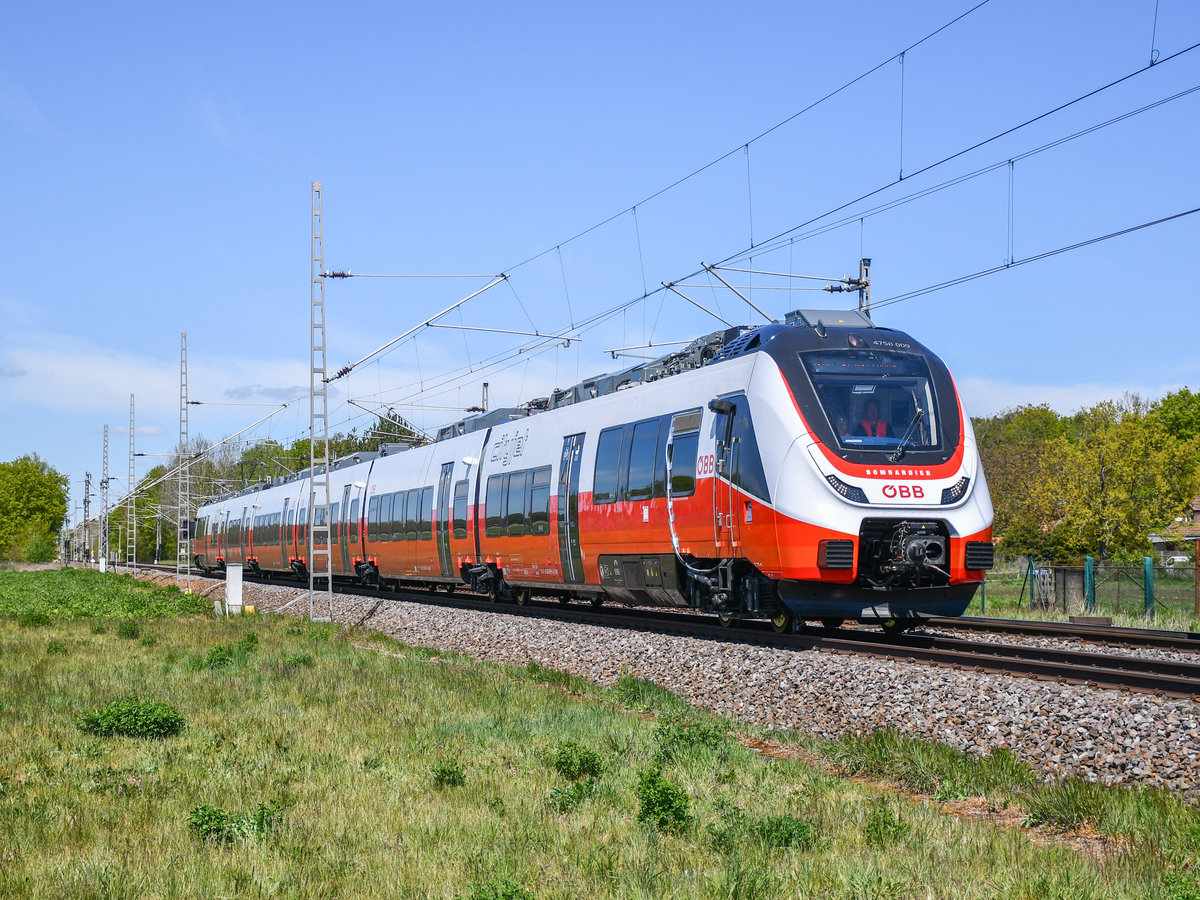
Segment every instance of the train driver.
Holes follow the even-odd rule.
[[[893,437],[889,423],[879,417],[879,407],[877,401],[873,399],[869,399],[864,403],[862,417],[860,424],[860,434],[869,437]]]

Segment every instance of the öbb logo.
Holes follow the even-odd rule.
[[[882,492],[885,497],[889,499],[924,499],[924,494],[923,486],[918,485],[903,485],[887,484],[882,488]]]

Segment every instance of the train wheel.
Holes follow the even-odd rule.
[[[718,620],[723,627],[730,628],[734,628],[739,624],[739,620],[736,614],[730,613],[718,613],[717,616]]]
[[[894,618],[882,622],[882,629],[885,634],[889,636],[897,636],[902,634],[914,625],[914,620],[902,618]]]
[[[781,607],[770,619],[774,631],[778,633],[786,633],[791,631],[793,627],[793,618],[790,610]]]
[[[570,604],[571,598],[570,596],[565,594],[557,596],[557,601],[560,606],[566,606]]]
[[[595,596],[590,599],[590,603],[593,607],[598,608],[604,605],[604,596]]]
[[[827,617],[820,620],[821,624],[825,630],[832,631],[841,627],[844,623],[844,618]]]
[[[525,606],[528,602],[530,598],[530,591],[527,589],[519,589],[515,595],[515,603],[520,606]]]

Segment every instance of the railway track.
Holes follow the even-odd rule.
[[[498,603],[474,594],[403,590],[389,591],[339,586],[338,592],[379,601],[400,600],[525,617],[664,633],[732,644],[855,654],[984,672],[1027,677],[1200,700],[1200,664],[1022,645],[975,642],[933,635],[913,634],[890,636],[871,630],[830,630],[806,627],[790,633],[776,633],[766,621],[744,621],[732,629],[712,617],[689,612],[621,607],[596,607],[531,598],[526,604]],[[946,627],[962,627],[959,619],[939,619],[936,624]],[[275,579],[265,579],[256,583],[289,584]]]
[[[961,618],[937,618],[926,620],[923,624],[935,627],[1005,634],[1073,639],[1112,646],[1139,647],[1200,652],[1200,632],[1170,631],[1155,629],[1042,621],[1020,620],[966,616]]]

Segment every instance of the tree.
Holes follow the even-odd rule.
[[[1161,420],[1168,433],[1177,439],[1187,441],[1200,436],[1200,392],[1194,393],[1185,387],[1178,391],[1168,394],[1153,404],[1151,409]]]
[[[994,504],[995,518],[994,532],[1007,554],[1031,553],[1041,557],[1057,556],[1061,540],[1050,543],[1047,537],[1054,523],[1055,510],[1045,487],[1054,478],[1048,456],[1055,441],[1067,433],[1070,424],[1047,405],[1014,407],[990,418],[973,420],[979,452]]]
[[[34,453],[7,463],[0,463],[0,557],[7,559],[23,558],[30,549],[42,556],[45,538],[54,540],[66,517],[68,479],[48,465]]]
[[[1127,395],[1121,402],[1106,401],[1076,414],[1071,421],[1071,432],[1053,440],[1046,460],[1055,478],[1040,485],[1042,501],[1055,508],[1056,516],[1086,547],[1095,548],[1100,558],[1149,552],[1148,534],[1170,522],[1185,501],[1195,495],[1198,440],[1180,441],[1173,437],[1159,415],[1138,397]]]

